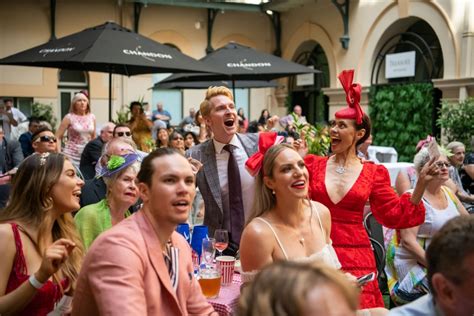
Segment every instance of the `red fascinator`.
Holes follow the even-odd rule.
[[[247,160],[245,165],[249,174],[255,177],[258,173],[262,167],[263,161],[264,156],[268,149],[274,145],[280,144],[284,140],[284,136],[278,136],[276,132],[263,132],[259,134],[259,138],[258,151]]]
[[[346,99],[348,107],[340,110],[335,113],[335,117],[341,119],[352,119],[356,120],[357,124],[361,124],[364,113],[360,105],[361,91],[361,85],[357,83],[353,83],[354,70],[344,70],[340,73],[338,77],[345,91],[346,95]]]

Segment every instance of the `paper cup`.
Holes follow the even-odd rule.
[[[235,262],[235,258],[231,256],[220,256],[216,258],[217,264],[217,269],[220,271],[221,275],[221,285],[223,286],[227,286],[231,284],[232,284]]]

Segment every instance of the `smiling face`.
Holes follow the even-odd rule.
[[[32,146],[35,152],[39,153],[52,152],[56,152],[57,144],[57,140],[54,134],[50,131],[44,131],[40,133],[39,133],[35,140],[32,142]]]
[[[135,182],[137,175],[137,168],[130,166],[123,171],[108,187],[109,195],[115,200],[119,201],[124,204],[128,204],[130,206],[134,205],[138,199],[138,189]]]
[[[357,131],[355,127],[355,121],[347,119],[336,119],[331,122],[330,132],[331,144],[331,151],[336,154],[345,152],[356,146],[357,141],[363,137],[365,133],[364,129]]]
[[[177,149],[184,152],[185,148],[185,146],[184,137],[180,134],[175,132],[175,133],[172,134],[172,138],[170,143],[170,147],[173,148]]]
[[[214,134],[214,138],[218,141],[225,144],[229,143],[233,136],[237,133],[238,127],[238,121],[237,114],[234,103],[230,98],[224,95],[218,95],[209,99],[209,102],[212,103],[209,115],[204,118],[206,123],[211,129]]]
[[[80,199],[81,189],[85,182],[79,178],[76,173],[76,170],[67,158],[64,162],[64,166],[58,181],[52,186],[50,195],[53,201],[53,208],[59,215],[65,213],[74,211],[80,209]]]
[[[160,130],[159,128],[158,134],[157,136],[161,143],[164,144],[168,144],[169,134],[167,130],[168,129],[162,128]]]
[[[288,148],[280,152],[275,159],[274,165],[272,171],[272,176],[265,176],[264,179],[265,185],[272,190],[274,190],[277,197],[285,197],[293,196],[299,198],[306,198],[308,193],[308,171],[302,158],[295,150]]]
[[[151,163],[153,167],[150,186],[144,183],[139,183],[140,195],[144,203],[144,207],[157,222],[173,226],[186,221],[196,193],[195,186],[194,175],[190,165],[186,158],[178,154],[173,154],[155,158]]]
[[[460,146],[453,148],[452,153],[453,155],[450,157],[451,163],[457,167],[462,165],[464,160],[465,154],[465,147],[461,146]]]

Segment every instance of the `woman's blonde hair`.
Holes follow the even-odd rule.
[[[200,107],[200,112],[203,117],[207,117],[212,109],[212,104],[209,100],[213,97],[221,95],[227,96],[229,99],[233,101],[233,95],[231,91],[231,90],[224,86],[212,86],[207,89],[206,93],[205,100],[201,102]]]
[[[76,113],[75,107],[75,103],[82,97],[86,99],[87,101],[87,105],[86,114],[89,114],[91,111],[90,107],[89,98],[84,94],[80,92],[75,94],[71,102],[69,113]]]
[[[275,207],[276,203],[276,198],[271,189],[266,186],[264,182],[264,177],[267,176],[271,178],[273,177],[273,170],[277,156],[283,151],[287,149],[296,150],[291,145],[287,144],[279,144],[273,146],[265,153],[261,169],[258,173],[256,177],[255,195],[252,209],[251,214],[247,220],[247,224],[250,223],[253,218],[260,216],[267,211]]]
[[[71,213],[66,213],[62,214],[55,220],[51,213],[54,206],[51,192],[54,185],[58,182],[63,170],[65,159],[64,155],[57,153],[49,153],[45,154],[34,154],[26,158],[20,165],[17,172],[12,181],[12,189],[9,201],[5,209],[0,212],[0,222],[17,222],[26,226],[33,226],[38,227],[38,239],[35,243],[40,254],[44,253],[47,247],[47,236],[52,233],[53,241],[63,238],[67,238],[74,242],[76,246],[58,272],[69,280],[70,286],[74,286],[79,273],[84,253],[82,242],[76,230],[73,218]],[[59,273],[52,275],[55,282],[61,285],[60,280]],[[48,227],[52,227],[52,232],[45,231]]]
[[[327,285],[335,287],[343,296],[346,304],[355,312],[359,304],[358,291],[355,286],[351,285],[341,271],[335,269],[321,264],[309,263],[304,263],[289,261],[280,261],[268,266],[258,273],[254,280],[245,286],[239,300],[237,311],[237,316],[267,315],[265,316],[288,315],[302,315],[307,305],[307,298],[309,293],[315,288]]]

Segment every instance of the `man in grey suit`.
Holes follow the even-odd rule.
[[[205,203],[205,211],[204,224],[209,227],[209,233],[212,237],[215,229],[226,229],[230,232],[229,241],[229,247],[226,251],[227,254],[235,254],[238,249],[244,221],[250,216],[255,190],[254,178],[245,169],[245,161],[258,150],[258,134],[237,134],[238,119],[232,93],[227,87],[211,87],[207,90],[205,99],[200,106],[200,111],[206,124],[211,130],[213,134],[213,138],[193,147],[187,151],[186,155],[200,161],[203,165],[197,174],[196,182]],[[234,207],[233,196],[229,197],[229,184],[228,166],[231,155],[235,158],[240,176],[240,191],[241,207]],[[240,215],[240,225],[236,225],[231,222]],[[232,155],[226,148],[230,144]]]

